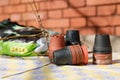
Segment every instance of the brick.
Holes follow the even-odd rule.
[[[99,6],[98,9],[98,15],[102,15],[103,16],[115,14],[115,5],[112,5],[108,6]]]
[[[21,19],[21,14],[12,14],[11,16],[10,14],[10,19],[13,21],[20,21]]]
[[[49,11],[48,13],[48,17],[51,18],[62,18],[62,11],[60,10],[52,10],[54,11]]]
[[[102,34],[114,34],[114,27],[105,27],[103,28],[99,28],[97,29],[97,33]]]
[[[51,6],[50,2],[41,2],[39,6],[40,10],[50,10],[52,5]]]
[[[111,22],[112,18],[110,17],[91,17],[93,18],[88,18],[88,26],[97,26],[98,27],[107,26],[111,25]]]
[[[71,18],[72,17],[80,17],[81,15],[78,10],[70,8],[66,9],[64,9],[63,12],[63,17]]]
[[[120,26],[118,26],[115,28],[116,34],[118,36],[120,36]]]
[[[88,25],[91,26],[115,26],[120,25],[120,21],[119,23],[120,19],[120,16],[118,15],[114,15],[116,16],[103,17],[97,17],[89,18],[88,21]]]
[[[47,19],[48,17],[47,11],[39,11],[40,18],[43,20]]]
[[[35,9],[33,2],[31,6],[31,4],[26,4],[27,11],[33,11],[35,10],[36,11],[36,7]],[[39,4],[41,3],[37,2],[36,5],[38,11],[39,9]],[[33,10],[33,9],[34,9],[34,10]]]
[[[15,6],[12,5],[10,6],[5,6],[4,9],[4,13],[19,13],[27,11],[26,10],[25,5],[13,5]]]
[[[117,14],[120,14],[120,5],[117,5]]]
[[[96,34],[96,29],[94,28],[89,28],[85,27],[87,28],[80,28],[80,34],[83,35],[87,35]]]
[[[36,19],[36,17],[34,13],[23,13],[22,16],[22,20],[32,20]]]
[[[44,26],[47,28],[62,28],[70,26],[69,25],[69,19],[51,19],[44,21]]]
[[[27,20],[27,25],[29,26],[33,26],[37,28],[39,28],[39,25],[37,21],[33,20],[29,20],[28,22]]]
[[[4,20],[5,19],[9,18],[9,15],[7,14],[4,14],[0,15],[0,21]]]
[[[116,16],[111,17],[111,19],[109,23],[113,26],[118,25],[120,25],[120,16],[118,15],[114,15]]]
[[[79,10],[79,14],[81,14],[81,16],[95,16],[96,14],[96,7],[85,7],[77,9]]]
[[[36,20],[38,17],[33,13],[35,12],[26,12],[28,13],[23,13],[22,15],[22,19],[23,21],[30,20]],[[47,18],[47,13],[44,11],[40,12],[39,11],[40,19],[42,19],[43,20]]]
[[[62,9],[68,7],[68,3],[67,5],[66,1],[60,0],[56,1],[58,0],[54,1],[52,1],[42,2],[40,4],[40,9],[43,10],[56,9]]]
[[[86,25],[86,19],[84,18],[75,18],[71,19],[71,26],[74,27],[85,27]]]
[[[3,12],[3,8],[1,6],[0,8],[0,13],[2,13]]]
[[[96,14],[96,7],[85,7],[83,8],[74,8],[76,9],[72,8],[64,9],[63,12],[63,16],[66,17],[70,17],[68,18],[74,17],[87,16],[95,16]]]
[[[70,6],[76,7],[80,7],[85,5],[85,0],[69,0],[69,4],[70,2],[69,6],[72,7]]]
[[[21,0],[21,3],[28,3],[32,2],[33,4],[33,0],[25,0]],[[47,1],[45,0],[34,0],[36,2],[43,1]]]
[[[61,8],[59,9],[63,8],[67,8],[68,7],[68,3],[67,5],[66,1],[61,1],[63,0],[59,1],[52,1],[54,2],[50,5],[53,5],[51,7],[52,9],[56,9]]]
[[[89,0],[85,1],[88,2],[85,4],[90,5],[101,5],[110,4],[119,3],[120,1],[118,0],[108,0],[110,1],[104,0]]]
[[[27,26],[27,25],[26,21],[18,21],[17,20],[18,24],[22,25]]]
[[[26,3],[33,2],[31,0],[21,0],[21,3]]]
[[[12,4],[19,4],[20,2],[20,0],[9,0],[9,3]]]
[[[9,0],[0,0],[0,6],[5,6],[9,4]]]

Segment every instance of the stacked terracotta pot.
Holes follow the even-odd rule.
[[[57,50],[61,49],[65,47],[65,43],[64,36],[63,34],[59,34],[57,35],[52,35],[50,38],[49,50],[49,54],[48,55],[50,60],[53,60],[53,52]]]
[[[88,62],[88,54],[87,47],[85,45],[81,45],[79,34],[79,31],[77,30],[68,30],[66,34],[66,39],[65,39],[63,34],[55,35],[51,36],[49,48],[49,55],[50,61],[58,65],[71,64],[77,64],[75,65],[82,64],[87,64]]]
[[[69,46],[70,51],[71,49],[72,60],[72,64],[87,64],[88,62],[88,54],[87,49],[85,45],[79,46],[81,45],[72,45],[74,46]]]

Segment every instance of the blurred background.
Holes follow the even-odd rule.
[[[31,4],[36,4],[36,6],[39,12],[44,28],[50,29],[55,31],[64,33],[69,29],[76,29],[80,30],[80,34],[85,35],[89,35],[98,33],[114,35],[120,35],[120,0],[0,0],[0,21],[1,21],[10,17],[11,21],[15,21],[22,25],[30,26],[34,26],[38,28],[40,27],[36,21],[35,13],[34,12],[31,6]]]

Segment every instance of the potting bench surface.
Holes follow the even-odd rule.
[[[40,69],[39,67],[44,65],[49,63],[49,61],[48,57],[32,57],[20,58],[16,58],[0,57],[0,80],[116,80],[120,79],[120,58],[119,51],[118,53],[114,53],[113,58],[113,64],[109,65],[93,65],[92,62],[92,54],[89,54],[89,61],[88,65],[78,65],[76,66],[72,65],[68,65],[58,66],[54,64],[50,64],[45,66],[41,68]],[[35,67],[37,67],[39,68],[32,70],[29,69],[37,68]],[[28,71],[25,70],[28,70],[30,71]]]

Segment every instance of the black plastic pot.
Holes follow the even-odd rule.
[[[66,34],[66,44],[67,46],[72,45],[74,45],[81,44],[80,40],[79,31],[77,30],[68,30]]]
[[[63,48],[59,50],[54,51],[53,54],[53,63],[57,64],[58,65],[72,64],[72,65],[87,64],[88,62],[88,55],[87,48],[84,47],[86,46],[75,45],[71,45],[73,46],[70,46]]]
[[[93,52],[100,53],[111,53],[112,51],[110,40],[109,35],[105,34],[97,34],[95,37],[94,47],[93,48]]]
[[[108,64],[112,64],[112,50],[110,40],[109,35],[105,34],[98,34],[95,36],[95,40],[93,50],[93,64],[104,65]]]
[[[58,65],[65,64],[71,64],[71,62],[72,58],[71,53],[68,47],[65,47],[65,48],[58,50],[54,51],[54,56],[53,54],[54,58],[54,63]]]

